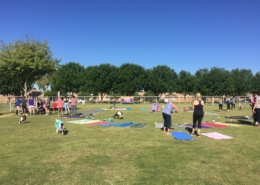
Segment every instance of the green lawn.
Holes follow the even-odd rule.
[[[18,121],[20,117],[15,115],[10,117],[0,118],[0,126],[1,130],[0,139],[0,184],[6,185],[15,184],[69,184],[157,184],[189,184],[207,184],[211,185],[218,184],[258,184],[260,180],[258,172],[260,164],[260,150],[258,145],[260,138],[259,132],[260,128],[245,123],[240,127],[232,127],[225,129],[203,129],[202,132],[217,132],[234,137],[233,139],[225,140],[215,140],[204,136],[200,138],[195,136],[193,141],[181,141],[162,133],[161,129],[154,129],[154,122],[163,122],[161,112],[151,114],[147,111],[139,110],[144,107],[150,108],[150,104],[128,105],[116,105],[119,107],[131,107],[131,111],[124,111],[124,119],[119,122],[130,121],[148,123],[144,128],[134,128],[128,127],[124,128],[106,127],[97,126],[89,127],[82,125],[72,124],[65,122],[73,119],[62,119],[70,133],[66,135],[56,134],[54,125],[57,114],[48,116],[40,115],[28,116],[27,123],[19,125]],[[172,119],[173,123],[191,123],[192,113],[185,112],[173,113]],[[248,105],[244,105],[244,110],[236,110],[220,113],[221,121],[225,122],[224,115],[251,115],[251,109]],[[94,109],[109,108],[108,104],[88,104],[84,106],[79,105],[77,112]],[[95,114],[95,120],[103,117],[110,117],[117,111],[112,110]],[[213,113],[217,113],[218,106],[206,105],[204,110]],[[191,105],[178,104],[179,109],[187,108]],[[203,120],[212,120],[212,115],[206,114]],[[175,131],[185,131],[185,130],[173,127]]]

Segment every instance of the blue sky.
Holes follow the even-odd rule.
[[[259,72],[260,54],[260,0],[0,0],[0,40],[9,43],[16,39],[25,40],[27,34],[31,39],[47,40],[55,58],[61,59],[61,65],[70,62],[77,62],[86,67],[100,64],[109,63],[118,67],[124,63],[138,64],[146,69],[150,69],[159,65],[167,65],[178,73],[182,70],[188,71],[193,74],[199,69],[204,68],[220,67],[230,71],[237,68],[242,69],[251,69],[253,73]]]

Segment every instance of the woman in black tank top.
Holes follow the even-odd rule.
[[[194,111],[193,114],[193,126],[192,130],[191,135],[195,135],[194,134],[196,127],[196,123],[198,123],[197,137],[198,135],[200,138],[201,134],[200,136],[201,130],[201,125],[202,119],[204,115],[203,106],[204,106],[204,102],[201,98],[201,97],[200,93],[197,93],[196,96],[196,98],[193,103],[192,107]]]

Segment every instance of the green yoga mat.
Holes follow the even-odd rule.
[[[235,124],[231,123],[221,123],[217,122],[217,124],[219,124],[228,126],[239,127],[244,125]]]
[[[137,123],[131,126],[129,127],[136,128],[141,128],[147,125],[147,123]]]

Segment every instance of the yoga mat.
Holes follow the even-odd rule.
[[[207,137],[219,140],[222,139],[229,139],[233,138],[233,137],[225,135],[215,132],[211,133],[202,133],[202,135],[207,136]]]
[[[205,112],[205,114],[207,114],[215,116],[219,116],[219,114],[209,112]]]
[[[188,134],[185,132],[180,132],[174,131],[171,133],[173,137],[177,140],[193,140],[193,137]]]
[[[135,128],[141,128],[147,125],[147,123],[137,123],[135,124],[130,126],[130,127]]]
[[[104,122],[100,121],[102,122],[89,123],[85,125],[88,126],[96,126],[102,124],[107,124],[111,122]]]
[[[61,118],[85,118],[85,115],[81,115],[79,116],[61,116]]]
[[[141,108],[141,110],[148,110],[148,108]]]
[[[203,128],[212,128],[210,126],[202,125],[200,126]],[[191,126],[192,127],[194,125],[190,124],[186,124],[187,126]]]
[[[155,128],[161,128],[165,125],[162,123],[156,123],[155,126]]]
[[[114,110],[131,110],[131,108],[117,108]]]
[[[71,121],[67,121],[67,123],[81,124],[86,124],[91,123],[100,122],[100,120],[95,120],[85,119],[83,120],[77,120]]]
[[[237,127],[244,126],[242,125],[231,123],[220,123],[218,122],[217,124],[229,126]]]
[[[172,126],[178,127],[179,128],[186,129],[187,126],[186,125],[173,123]]]
[[[120,124],[121,123],[112,122],[110,122],[106,124],[99,124],[99,126],[107,127],[112,126],[116,126]]]
[[[126,127],[130,126],[134,124],[134,122],[128,122],[120,124],[113,126],[116,127]]]
[[[202,125],[207,126],[209,126],[219,128],[229,128],[229,126],[219,124],[211,123],[202,122]]]
[[[250,116],[225,116],[226,119],[252,119],[252,117]]]

